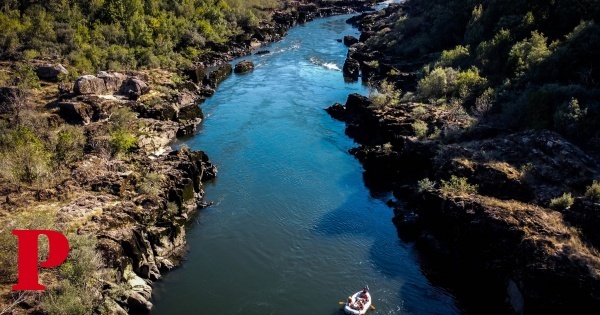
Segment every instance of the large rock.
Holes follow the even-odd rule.
[[[58,81],[59,75],[68,75],[69,73],[65,67],[60,64],[39,64],[35,66],[35,71],[37,75],[41,80],[52,81]]]
[[[344,36],[343,41],[346,46],[351,46],[359,42],[359,38],[358,40],[356,37],[349,35],[348,36]]]
[[[205,80],[204,83],[210,86],[211,88],[216,89],[218,85],[228,77],[232,72],[232,66],[229,64],[224,64],[211,72]]]
[[[242,74],[253,70],[254,68],[254,64],[252,61],[248,60],[243,60],[235,65],[234,72],[238,74]]]
[[[123,74],[115,72],[108,72],[102,71],[100,72],[99,72],[97,77],[102,79],[105,83],[106,89],[108,93],[113,93],[119,91],[123,83],[127,78],[127,76]]]
[[[106,85],[104,80],[95,76],[91,75],[84,75],[80,77],[75,81],[74,92],[79,95],[89,95],[93,94],[102,95],[107,93]]]
[[[184,70],[183,73],[186,76],[195,83],[202,83],[204,79],[206,76],[205,66],[201,63],[199,63],[189,68]]]
[[[149,86],[145,82],[140,79],[136,78],[129,78],[124,81],[120,89],[120,92],[126,95],[131,99],[136,99],[140,96],[148,93],[150,90]]]
[[[360,73],[360,62],[352,58],[347,58],[345,62],[343,67],[343,71],[344,77],[355,81],[358,80]]]

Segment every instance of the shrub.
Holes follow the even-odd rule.
[[[428,130],[428,126],[426,122],[419,120],[417,120],[411,124],[412,127],[416,137],[421,138],[425,138],[427,135]]]
[[[91,314],[94,307],[100,297],[96,289],[100,271],[103,267],[102,259],[96,249],[96,237],[89,235],[84,235],[70,234],[68,237],[70,245],[70,252],[67,261],[60,266],[59,271],[59,277],[61,280],[57,288],[48,291],[44,297],[42,303],[42,308],[52,314],[63,314],[67,315],[76,314]]]
[[[424,178],[424,179],[418,181],[417,185],[418,187],[418,192],[421,193],[435,189],[435,187],[436,183],[428,178]]]
[[[454,48],[455,49],[449,50],[444,50],[440,58],[440,64],[443,66],[451,66],[456,63],[462,59],[469,56],[469,46],[464,47],[464,46],[459,45]]]
[[[110,142],[113,154],[125,153],[131,150],[137,143],[137,139],[135,135],[125,130],[118,129],[110,133]]]
[[[574,199],[571,194],[572,193],[565,193],[560,197],[556,197],[558,198],[551,199],[549,206],[551,209],[558,210],[564,210],[568,208],[574,203]]]
[[[509,53],[509,63],[513,65],[514,72],[517,76],[522,75],[530,68],[544,60],[552,54],[547,45],[547,38],[543,36],[544,35],[535,31],[531,33],[531,38],[518,42],[512,47]]]
[[[145,174],[137,188],[137,191],[142,194],[157,195],[161,193],[162,189],[161,185],[165,178],[165,175],[155,172],[150,172]]]
[[[55,218],[52,213],[45,211],[38,211],[36,212],[23,212],[15,214],[10,220],[0,220],[0,282],[15,282],[17,270],[17,239],[12,234],[12,230],[17,229],[27,229],[31,230],[50,229],[55,229]],[[40,258],[43,259],[47,255],[48,243],[44,239],[40,238],[39,242]]]
[[[70,163],[79,159],[83,156],[83,149],[86,142],[86,138],[83,131],[83,128],[69,125],[65,125],[62,129],[58,134],[58,136],[55,148],[55,156],[58,162]]]
[[[452,175],[449,181],[441,180],[441,191],[445,194],[459,195],[464,194],[477,194],[478,185],[469,184],[466,177],[459,177]]]
[[[400,98],[401,90],[396,89],[394,85],[386,80],[384,80],[379,86],[376,91],[370,94],[369,97],[372,103],[376,108],[380,108],[384,106],[393,106],[398,104]]]
[[[581,110],[578,100],[576,98],[572,98],[571,101],[565,103],[561,106],[557,110],[554,115],[554,124],[557,129],[561,131],[568,131],[569,129],[573,129],[578,121],[587,114],[587,109]]]
[[[596,181],[593,181],[592,185],[588,186],[585,193],[585,196],[589,199],[594,202],[600,202],[600,182]]]
[[[38,77],[32,65],[27,63],[21,63],[17,65],[16,74],[17,76],[15,85],[19,88],[24,89],[40,89],[40,82]]]
[[[29,184],[42,183],[49,174],[51,170],[50,166],[51,158],[51,154],[47,151],[42,142],[30,129],[23,127],[9,132],[5,149],[0,155],[0,174],[12,183],[17,185],[23,183]]]

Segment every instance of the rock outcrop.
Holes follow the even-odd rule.
[[[244,60],[239,62],[235,65],[234,72],[234,73],[239,74],[243,74],[248,72],[254,70],[254,64],[252,61],[248,60]]]
[[[153,282],[161,278],[161,273],[176,267],[186,251],[185,224],[197,209],[207,206],[203,200],[202,182],[214,179],[218,171],[202,151],[177,150],[154,159],[139,157],[136,162],[142,164],[149,173],[154,172],[161,175],[155,185],[156,192],[132,193],[145,179],[131,172],[116,172],[111,161],[95,158],[79,163],[74,172],[80,175],[73,178],[80,187],[97,193],[82,196],[60,209],[58,223],[66,226],[78,221],[84,222],[77,232],[98,236],[98,248],[103,254],[104,262],[107,267],[117,271],[118,277],[117,281],[127,283],[129,289],[113,302],[134,313],[145,313],[153,309],[150,301]],[[127,196],[132,196],[132,200],[122,199]]]
[[[61,75],[65,76],[69,74],[69,71],[61,64],[36,64],[34,67],[36,73],[39,79],[49,81],[55,82],[59,80],[59,76]]]

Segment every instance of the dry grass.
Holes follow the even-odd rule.
[[[488,166],[493,169],[497,170],[505,174],[506,174],[509,179],[517,179],[521,178],[522,174],[521,172],[511,165],[505,162],[495,161],[492,161],[484,163],[484,165]]]

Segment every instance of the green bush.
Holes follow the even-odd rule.
[[[568,208],[574,203],[574,199],[571,194],[572,193],[565,193],[560,197],[559,197],[551,199],[549,206],[551,209],[558,210],[564,210]]]
[[[86,140],[84,133],[83,128],[70,125],[63,126],[61,131],[59,131],[56,143],[55,156],[57,162],[69,164],[70,163],[79,160],[83,155],[83,151]]]
[[[592,185],[588,186],[585,193],[585,196],[589,199],[594,202],[600,202],[600,182],[596,181],[593,181]]]
[[[51,153],[45,147],[43,142],[35,135],[31,129],[24,127],[9,131],[4,149],[0,153],[0,174],[6,179],[15,185],[26,184],[42,184],[50,174]]]
[[[15,283],[17,275],[17,254],[18,250],[16,237],[12,234],[12,230],[19,229],[37,230],[44,229],[55,229],[55,217],[51,212],[43,211],[31,212],[23,212],[14,214],[10,219],[6,218],[0,220],[0,283]],[[39,254],[42,260],[46,258],[48,246],[46,239],[39,238]]]
[[[421,193],[435,189],[435,185],[436,183],[428,178],[424,178],[424,179],[418,181],[417,185],[418,189],[418,192]]]
[[[59,284],[55,289],[47,291],[42,300],[42,308],[50,314],[68,315],[75,314],[79,314],[84,315],[91,314],[93,309],[99,302],[101,296],[97,288],[99,285],[99,278],[102,276],[101,271],[104,267],[102,259],[96,249],[96,236],[88,235],[69,234],[70,252],[67,261],[60,266],[59,271]]]
[[[411,124],[412,127],[416,137],[421,138],[421,139],[426,137],[427,135],[428,130],[428,126],[426,122],[419,120],[417,120]]]
[[[441,180],[441,185],[440,190],[445,194],[459,195],[466,194],[477,194],[478,185],[469,184],[466,177],[459,177],[452,175],[449,181]]]
[[[17,76],[15,85],[19,88],[24,89],[37,89],[41,88],[39,79],[32,65],[28,63],[21,63],[17,65],[16,73],[16,77]]]
[[[121,129],[117,129],[110,133],[110,142],[113,154],[119,154],[128,152],[137,145],[137,137],[130,132]]]

